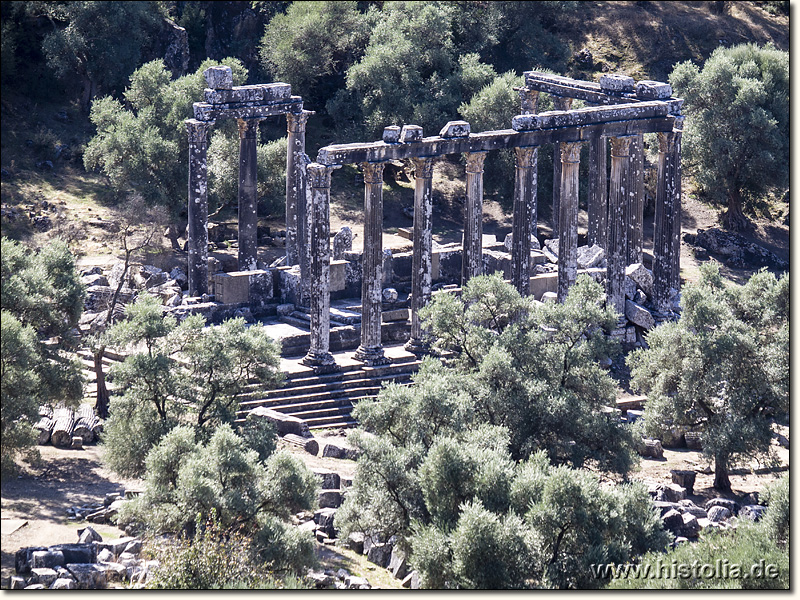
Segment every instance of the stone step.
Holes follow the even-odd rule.
[[[342,398],[352,394],[352,391],[347,388],[341,389],[293,396],[291,404],[301,404],[305,402]],[[265,406],[269,408],[282,403],[286,405],[285,398],[265,399],[260,399],[245,401],[240,403],[240,411],[248,411],[260,406]],[[365,386],[357,390],[357,394],[368,395],[377,395],[382,386]]]
[[[304,385],[298,385],[263,391],[255,389],[242,395],[239,402],[259,399],[283,399],[308,394],[352,388],[366,387],[372,385],[395,381],[404,382],[410,381],[412,373],[408,372],[398,372],[398,373],[375,377],[334,381]]]

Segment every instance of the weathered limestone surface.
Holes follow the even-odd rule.
[[[607,156],[606,152],[607,140],[600,135],[591,140],[589,148],[588,226],[588,242],[590,246],[597,245],[605,249],[607,241],[608,213],[608,189]]]
[[[361,343],[354,357],[370,365],[386,364],[389,360],[385,357],[381,341],[381,297],[383,278],[383,249],[382,245],[383,199],[382,192],[384,163],[363,163],[365,192],[364,213],[364,248],[362,256],[362,296]]]
[[[238,207],[239,212],[238,225],[238,262],[240,271],[256,270],[257,266],[257,165],[256,147],[259,120],[255,119],[246,120],[239,119],[238,124],[240,143],[239,168]]]
[[[286,189],[286,264],[291,266],[299,263],[301,267],[301,272],[307,274],[310,258],[308,242],[307,221],[307,207],[305,201],[305,164],[302,158],[305,153],[305,133],[307,120],[314,112],[304,110],[298,113],[287,113],[287,154]]]
[[[432,188],[433,160],[429,158],[414,159],[415,173],[414,222],[412,265],[411,315],[411,336],[405,348],[414,353],[425,353],[428,348],[420,322],[419,310],[430,301],[433,274],[432,263]]]
[[[512,283],[523,296],[529,295],[530,267],[530,245],[531,233],[535,236],[537,224],[537,172],[538,148],[516,148],[514,205],[513,212],[513,227],[511,249]]]
[[[483,177],[483,169],[486,152],[466,154],[466,194],[465,219],[463,237],[463,251],[462,286],[471,278],[482,274]]]
[[[557,158],[553,160],[553,180],[552,227],[552,232],[554,236],[558,236],[560,231],[560,221],[561,213],[560,209],[562,161]],[[542,124],[541,115],[523,115],[512,118],[512,128],[516,130],[537,129],[543,128]],[[566,111],[570,111],[572,103],[572,98],[568,98],[553,96],[553,102],[555,110],[544,114],[551,115],[555,112],[560,114]],[[560,154],[558,146],[554,151],[554,157]]]
[[[609,304],[620,314],[624,314],[625,306],[624,282],[625,270],[627,227],[625,216],[625,208],[626,198],[629,191],[629,157],[630,147],[633,137],[611,138],[611,179],[609,191],[609,208],[607,286],[607,296]]]
[[[207,186],[207,157],[208,139],[207,134],[210,123],[191,119],[185,121],[189,138],[189,176],[188,199],[188,266],[189,296],[197,296],[208,293],[208,209]]]
[[[559,227],[558,296],[559,302],[563,302],[566,298],[569,288],[575,283],[577,276],[577,243],[579,166],[581,143],[563,143],[560,149],[562,170],[560,187],[561,191]]]
[[[642,262],[644,213],[644,157],[643,134],[637,134],[631,144],[630,157],[631,163],[630,167],[631,177],[628,208],[629,220],[628,225],[627,260],[629,264]]]

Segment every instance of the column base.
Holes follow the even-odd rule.
[[[384,355],[384,350],[382,346],[366,347],[362,345],[355,352],[354,358],[364,363],[368,366],[377,366],[390,364],[393,361]]]
[[[339,367],[335,361],[334,357],[328,352],[320,353],[309,351],[301,361],[301,364],[312,368],[316,374],[334,372],[339,370]]]
[[[428,355],[432,354],[431,347],[429,343],[420,339],[412,338],[405,344],[404,349],[407,351],[418,356]]]

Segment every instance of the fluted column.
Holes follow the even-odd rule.
[[[681,156],[682,136],[684,117],[681,116],[676,118],[673,132],[675,136],[674,147],[673,151],[674,157],[674,213],[673,248],[672,273],[672,287],[679,291],[680,287],[680,245],[682,214],[682,187]]]
[[[676,123],[676,128],[671,133],[659,133],[658,179],[655,210],[653,275],[654,279],[653,301],[660,317],[666,317],[670,310],[670,288],[675,287],[674,280],[675,263],[679,261],[679,253],[675,248],[675,239],[680,235],[680,211],[676,209],[680,202],[679,168],[681,125]]]
[[[579,170],[581,143],[562,143],[560,145],[560,161],[562,166],[560,188],[559,247],[558,274],[558,301],[562,302],[566,299],[569,289],[575,283],[577,276],[577,239]]]
[[[306,222],[305,183],[305,165],[301,158],[305,153],[305,133],[307,120],[314,112],[305,110],[298,113],[287,113],[287,153],[286,188],[286,264],[290,266],[300,263],[301,279],[307,278],[310,259]]]
[[[512,272],[512,283],[522,296],[527,296],[530,291],[530,254],[531,246],[530,242],[531,234],[536,232],[537,195],[536,184],[536,177],[538,154],[538,148],[534,147],[515,148],[515,190],[514,195],[511,268]]]
[[[598,245],[605,249],[607,244],[608,212],[607,138],[597,136],[590,141],[589,150],[588,212],[588,242],[589,246]]]
[[[185,121],[187,127],[189,148],[188,201],[188,284],[190,296],[199,296],[208,293],[208,209],[207,186],[207,167],[208,129],[213,122],[205,122],[194,119],[189,119]]]
[[[627,250],[627,264],[641,263],[643,256],[643,222],[644,200],[644,157],[643,134],[634,135],[634,140],[631,145],[630,155],[631,165],[631,177],[629,199],[629,216]]]
[[[311,191],[311,224],[310,241],[311,251],[310,274],[310,346],[307,355],[303,358],[302,363],[320,372],[337,368],[334,359],[329,351],[330,343],[330,233],[329,212],[331,177],[332,172],[336,167],[311,162],[307,167],[307,181]]]
[[[255,270],[257,266],[257,155],[256,150],[259,119],[237,119],[240,142],[239,168],[238,209],[238,266],[240,271]]]
[[[562,168],[561,160],[559,160],[559,146],[557,143],[554,148],[553,159],[553,194],[552,217],[552,235],[554,240],[559,234],[560,205],[561,189],[560,184],[562,180],[561,172]],[[567,111],[571,109],[573,99],[557,96],[553,96],[554,110]]]
[[[361,343],[355,354],[355,358],[369,365],[385,364],[391,362],[385,357],[381,339],[383,260],[382,236],[383,214],[383,199],[382,195],[384,162],[372,163],[362,163],[365,189],[364,214],[364,245],[362,257],[362,290]]]
[[[411,334],[405,349],[418,355],[425,353],[430,349],[422,330],[419,314],[420,309],[429,303],[431,296],[432,274],[432,189],[433,159],[429,158],[413,158],[415,170],[415,181],[412,268],[412,283],[410,303],[411,313]]]
[[[466,188],[467,196],[465,210],[465,220],[462,247],[462,286],[471,278],[483,273],[482,244],[483,196],[483,168],[487,152],[472,152],[466,154]]]
[[[607,287],[607,305],[611,306],[624,319],[625,300],[624,283],[626,263],[627,227],[625,216],[625,208],[629,192],[630,166],[630,147],[634,136],[611,138],[611,170],[609,194],[608,243],[607,254],[608,258],[606,283]]]

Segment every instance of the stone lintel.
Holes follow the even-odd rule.
[[[215,89],[205,88],[204,93],[205,102],[216,105],[225,104],[250,103],[268,103],[289,101],[291,94],[291,85],[280,82],[273,83],[231,87],[231,89]]]
[[[302,109],[302,99],[298,97],[291,97],[288,101],[284,101],[267,104],[249,103],[226,104],[214,105],[207,103],[193,103],[194,118],[201,121],[207,121],[219,119],[237,119],[260,118],[282,115],[289,113],[299,113]]]
[[[628,105],[592,107],[563,111],[549,111],[537,114],[526,114],[513,117],[512,122],[512,128],[517,131],[540,130],[564,127],[580,127],[592,124],[669,116],[670,108],[667,102],[654,101]]]
[[[566,127],[557,129],[529,131],[499,130],[475,133],[463,138],[442,138],[438,136],[428,137],[411,144],[377,142],[329,145],[319,150],[316,162],[327,165],[340,165],[370,162],[379,162],[412,158],[427,158],[453,154],[490,151],[518,147],[530,147],[561,142],[588,141],[598,136],[617,137],[643,133],[672,132],[675,121],[675,117],[658,117],[592,124],[579,127]]]

